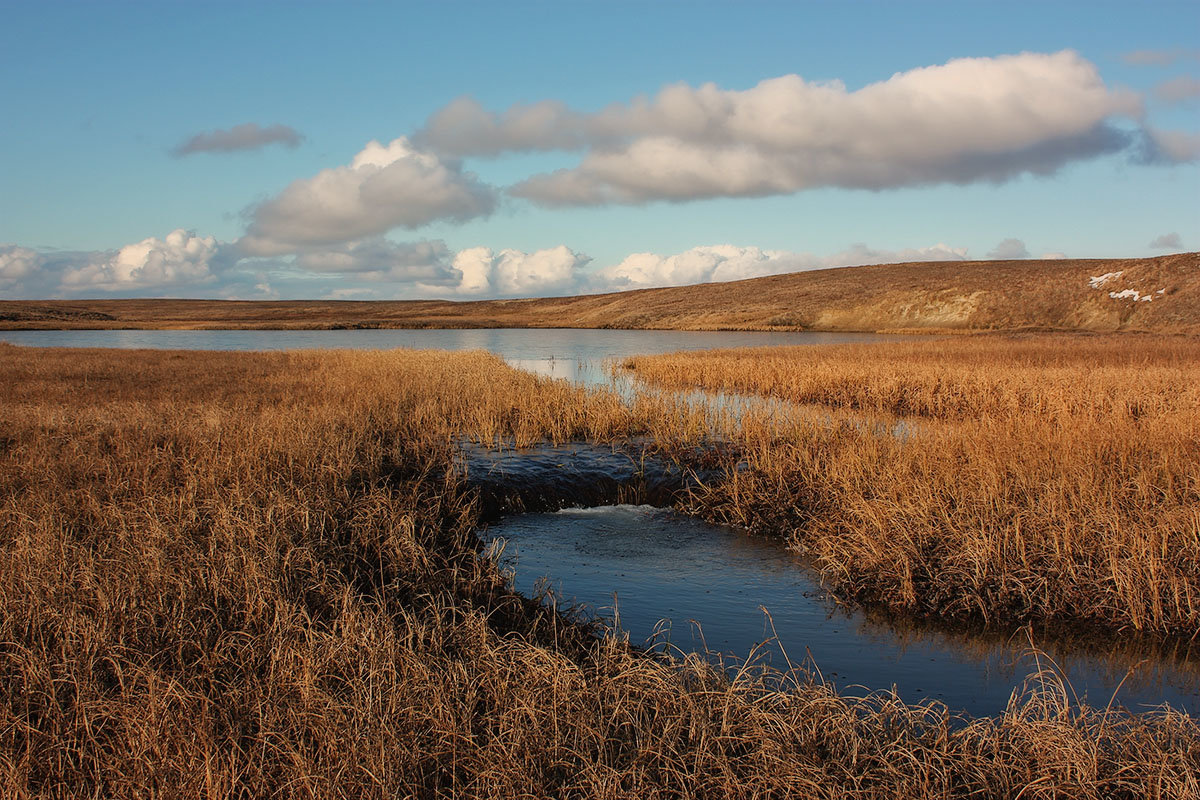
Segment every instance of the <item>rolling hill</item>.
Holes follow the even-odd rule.
[[[1150,258],[1124,259],[931,262],[852,267],[792,273],[732,282],[569,297],[458,302],[440,301],[241,301],[145,299],[0,301],[0,329],[130,328],[195,329],[233,328],[256,329],[548,327],[706,330],[1018,330],[1133,331],[1200,334],[1200,252]]]

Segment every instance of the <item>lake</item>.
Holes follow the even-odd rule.
[[[580,329],[518,329],[384,330],[294,330],[217,330],[207,331],[127,330],[0,331],[0,341],[29,346],[219,350],[372,349],[400,348],[492,351],[512,365],[549,376],[595,385],[608,382],[601,363],[606,359],[687,350],[775,345],[825,345],[902,338],[897,336],[866,333],[793,332],[711,332]]]

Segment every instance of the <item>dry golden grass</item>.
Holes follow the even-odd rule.
[[[732,282],[573,297],[462,302],[430,301],[318,301],[252,302],[197,300],[0,301],[0,328],[388,328],[491,328],[502,327],[712,330],[901,330],[924,331],[1001,329],[1112,330],[1200,333],[1200,252],[1145,259],[1118,259],[912,263],[819,270]],[[1152,297],[1149,302],[1108,296],[1127,288]],[[1102,287],[1089,286],[1090,278],[1121,272]]]
[[[696,500],[698,510],[745,525],[780,532],[811,554],[827,582],[845,594],[898,609],[942,616],[1010,620],[1063,620],[1191,638],[1200,632],[1200,349],[1194,340],[1144,337],[1012,337],[988,336],[836,347],[717,351],[634,358],[625,364],[654,384],[763,394],[852,414],[837,421],[766,424],[750,415],[739,430],[751,466]],[[867,426],[854,421],[859,414],[904,416],[910,433],[894,437],[891,425]]]
[[[677,424],[682,411],[650,402],[630,411],[613,399],[512,371],[491,355],[406,352],[260,354],[27,350],[0,345],[0,787],[4,796],[155,797],[1023,797],[1186,797],[1200,794],[1200,730],[1190,718],[1170,712],[1139,715],[1075,707],[1054,689],[1018,699],[1001,718],[954,721],[937,705],[907,706],[885,695],[862,703],[801,679],[781,691],[744,679],[734,683],[698,660],[682,668],[651,659],[509,592],[495,565],[479,556],[471,494],[447,471],[452,437],[619,437]]]

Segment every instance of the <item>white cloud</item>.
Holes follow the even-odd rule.
[[[729,281],[790,272],[846,266],[917,261],[961,260],[967,257],[966,248],[953,248],[940,243],[931,247],[892,251],[872,249],[862,244],[857,244],[842,252],[829,256],[737,246],[728,244],[696,247],[681,253],[665,256],[653,253],[634,253],[619,263],[599,270],[591,277],[589,288],[594,291],[611,291]]]
[[[1041,260],[1063,260],[1070,257],[1065,253],[1056,251],[1042,253],[1039,257]]]
[[[683,285],[734,280],[814,267],[804,263],[802,256],[794,253],[731,245],[697,246],[681,253],[665,256],[648,252],[631,254],[618,264],[599,270],[595,277],[596,287],[608,290]]]
[[[1183,250],[1183,245],[1181,237],[1177,232],[1170,232],[1158,236],[1149,243],[1148,247],[1152,249],[1167,250]]]
[[[1026,53],[1004,57],[963,59],[902,73],[852,92],[839,83],[813,83],[794,74],[767,80],[745,91],[725,90],[713,84],[667,86],[652,99],[640,98],[590,114],[573,111],[556,102],[514,107],[500,113],[487,112],[470,99],[460,99],[434,115],[416,138],[433,149],[457,155],[494,155],[507,150],[585,149],[583,160],[573,168],[537,175],[514,186],[511,193],[544,205],[582,205],[779,194],[826,186],[876,189],[946,182],[1000,181],[1025,172],[1046,174],[1073,160],[1121,150],[1130,144],[1130,136],[1110,124],[1114,118],[1140,116],[1142,103],[1136,94],[1106,88],[1094,65],[1069,50],[1053,54]]]
[[[232,269],[221,274],[220,283],[200,286],[200,292],[172,292],[177,295],[188,296],[211,297],[229,300],[279,300],[285,296],[272,284],[272,277],[269,273]]]
[[[562,245],[529,253],[511,249],[494,252],[489,248],[479,247],[458,251],[452,265],[459,275],[458,284],[451,286],[421,286],[426,293],[492,297],[499,296],[540,296],[577,290],[582,278],[581,268],[591,260],[587,257]]]
[[[1027,259],[1031,256],[1025,244],[1022,240],[1015,238],[1006,238],[999,243],[991,251],[987,253],[986,258],[997,260],[1006,260]]]
[[[32,276],[44,263],[44,257],[35,250],[14,245],[0,245],[0,287],[6,288]]]
[[[297,147],[303,139],[302,135],[291,127],[280,124],[261,126],[256,123],[244,123],[225,130],[215,130],[194,135],[175,148],[173,154],[180,157],[203,152],[217,152],[224,153],[259,149],[274,143],[280,143],[292,148]]]
[[[237,243],[246,254],[259,256],[291,253],[361,239],[399,227],[413,229],[443,218],[460,221],[491,213],[495,205],[495,192],[455,162],[443,160],[434,154],[414,148],[404,136],[384,145],[373,140],[346,166],[323,170],[314,177],[293,182],[277,196],[253,208],[246,236]]]
[[[123,247],[115,253],[96,254],[83,264],[67,267],[61,277],[61,289],[73,292],[84,290],[116,291],[194,285],[211,282],[215,277],[212,267],[218,253],[219,245],[212,236],[200,237],[189,231],[177,229],[162,239],[151,237]]]
[[[336,300],[367,300],[376,299],[376,291],[372,288],[335,288],[326,293],[325,299]]]
[[[560,101],[544,101],[533,104],[517,104],[498,114],[487,111],[472,97],[459,97],[429,117],[424,128],[412,136],[415,142],[446,154],[461,156],[471,155],[494,156],[507,151],[580,150],[603,133],[605,125],[602,118],[573,111]]]
[[[443,241],[394,242],[379,236],[326,249],[305,251],[296,256],[293,263],[296,267],[311,272],[342,275],[369,280],[402,282],[443,281],[451,279],[454,275],[450,265],[450,252]]]

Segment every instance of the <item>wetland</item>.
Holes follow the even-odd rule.
[[[46,787],[73,773],[114,777],[132,747],[190,748],[159,726],[211,709],[205,735],[273,743],[320,776],[337,760],[462,788],[472,781],[582,788],[598,765],[635,785],[724,786],[730,775],[769,794],[808,774],[869,774],[877,786],[913,786],[913,768],[881,754],[902,745],[928,786],[1014,786],[1048,773],[1059,788],[1090,797],[1117,771],[1140,787],[1194,786],[1197,599],[1196,353],[1178,338],[1002,337],[915,341],[859,335],[519,331],[137,332],[4,332],[9,341],[95,350],[0,346],[5,379],[4,496],[6,627],[6,705],[13,720],[5,752],[73,754],[71,762],[6,758],[6,773]],[[216,770],[277,787],[270,761],[245,751]],[[371,749],[408,735],[427,745],[382,763]],[[801,410],[793,415],[750,405],[722,412],[749,396]],[[458,336],[464,353],[378,348],[444,346]],[[359,352],[216,352],[363,347]],[[481,769],[498,752],[514,760],[506,771]],[[1068,767],[1086,754],[1097,767],[1082,777]],[[920,425],[919,436],[894,436],[896,421]],[[727,750],[730,723],[749,761]],[[548,724],[569,738],[537,743]],[[576,335],[594,343],[587,351],[566,346]],[[595,613],[614,627],[598,639]]]

